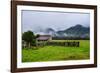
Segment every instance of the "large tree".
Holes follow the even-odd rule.
[[[31,31],[26,31],[28,32],[24,32],[22,36],[22,40],[23,40],[27,43],[29,48],[31,47],[31,43],[33,43],[33,41],[35,38],[35,36],[33,32]]]

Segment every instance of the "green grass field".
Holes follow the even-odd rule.
[[[22,51],[22,62],[36,62],[49,61],[53,61],[68,60],[78,60],[85,59],[89,59],[90,44],[89,40],[68,40],[69,41],[79,41],[80,43],[80,47],[71,47],[57,46],[46,46],[38,48],[34,48],[34,47],[30,49],[26,48],[23,48]],[[67,40],[65,40],[54,40],[52,41],[57,41],[62,42]]]

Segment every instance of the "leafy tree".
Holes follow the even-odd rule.
[[[29,48],[30,48],[33,41],[34,41],[35,37],[34,33],[31,31],[26,31],[28,32],[24,32],[22,36],[22,40],[23,40],[27,43]]]
[[[38,34],[34,37],[36,38],[40,37],[40,34]]]

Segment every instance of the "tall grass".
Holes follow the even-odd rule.
[[[48,61],[52,61],[67,60],[78,60],[85,59],[89,59],[90,54],[89,50],[90,52],[90,44],[89,40],[68,40],[71,41],[79,41],[80,43],[80,47],[71,47],[57,46],[47,46],[36,48],[34,48],[34,47],[30,49],[28,48],[26,48],[22,49],[22,62],[35,62]],[[53,40],[56,41],[60,41],[62,42],[67,40],[62,40],[64,41],[60,40]]]

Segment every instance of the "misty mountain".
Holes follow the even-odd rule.
[[[50,28],[46,28],[43,33],[51,35],[53,37],[89,37],[90,32],[90,28],[89,27],[85,27],[81,25],[77,24],[79,25],[76,25],[64,30],[55,31],[54,29]]]
[[[56,31],[55,30],[51,28],[47,28],[46,30],[45,28],[45,33],[51,35],[53,37],[57,36],[56,35]]]
[[[90,32],[90,28],[89,27],[85,27],[81,25],[77,24],[79,25],[74,26],[62,31],[60,31],[56,32],[60,35],[62,35],[66,34],[66,36],[86,36],[87,35],[88,36]]]
[[[46,33],[55,32],[55,30],[51,28],[49,28],[45,29],[45,31]]]
[[[81,25],[77,25],[72,27],[71,27],[63,32],[67,32],[65,33],[70,34],[81,35],[84,34],[89,33],[90,28],[88,27],[84,27]]]

